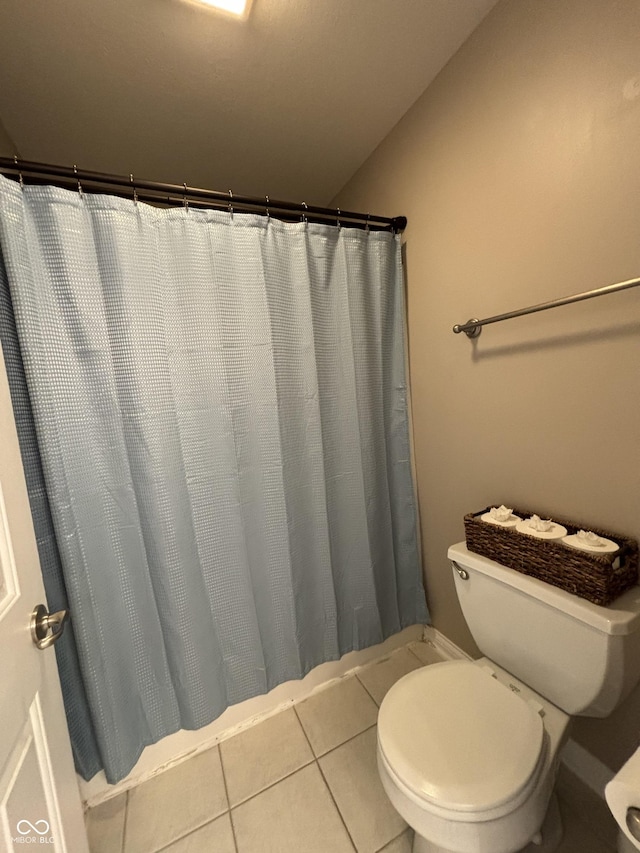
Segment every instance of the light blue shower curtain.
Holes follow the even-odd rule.
[[[315,665],[378,642],[407,625],[427,620],[416,542],[416,515],[409,454],[403,332],[403,295],[399,239],[391,234],[192,209],[161,210],[129,200],[46,187],[23,187],[0,177],[0,247],[5,266],[86,695],[101,761],[111,782],[126,776],[145,746],[178,729],[202,727],[231,705],[305,674]]]

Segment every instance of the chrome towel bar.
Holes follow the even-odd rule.
[[[529,307],[483,319],[472,318],[464,324],[455,324],[452,331],[456,334],[463,332],[470,338],[475,338],[479,336],[482,326],[508,319],[534,313],[584,300],[634,287],[640,285],[640,278],[629,280],[609,285]]]

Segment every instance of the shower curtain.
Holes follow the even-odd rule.
[[[202,727],[231,705],[301,676],[320,663],[373,644],[408,625],[428,621],[417,550],[416,514],[409,453],[403,329],[403,293],[399,238],[392,234],[190,208],[162,210],[126,199],[17,184],[0,177],[0,305],[0,324],[49,604],[69,600],[73,631],[56,645],[77,769],[88,779],[101,765],[112,783],[128,774],[145,746],[177,730]]]

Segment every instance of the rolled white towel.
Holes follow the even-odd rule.
[[[550,540],[560,540],[567,535],[567,531],[565,527],[556,523],[549,519],[545,520],[534,514],[528,519],[516,525],[516,531],[541,539]]]
[[[489,511],[481,516],[481,520],[503,527],[510,528],[515,528],[518,522],[521,521],[520,517],[513,514],[513,510],[503,505],[499,507],[492,507]]]
[[[580,530],[575,534],[563,537],[563,543],[569,546],[586,552],[603,554],[608,553],[614,553],[619,550],[619,546],[614,541],[599,536],[591,531]]]

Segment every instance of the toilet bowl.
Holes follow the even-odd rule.
[[[559,751],[565,740],[570,717],[485,658],[477,662],[462,660],[431,665],[405,676],[391,688],[381,706],[378,722],[378,768],[383,787],[397,811],[415,829],[415,853],[512,853],[523,849],[541,828],[552,792]],[[546,834],[559,833],[557,820]]]
[[[463,542],[449,549],[456,589],[465,619],[481,651],[487,656],[477,661],[457,660],[430,665],[406,675],[389,690],[379,708],[377,758],[380,778],[391,803],[415,832],[413,853],[554,853],[561,839],[561,824],[553,792],[561,748],[567,738],[572,715],[606,716],[622,701],[640,679],[640,590],[637,586],[606,609],[470,552]]]

